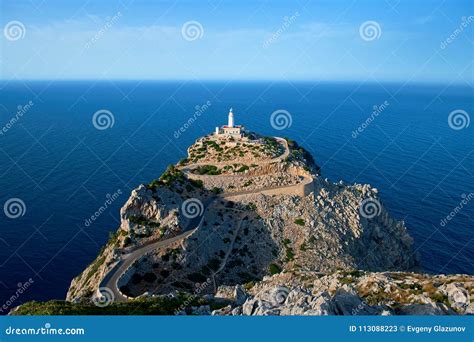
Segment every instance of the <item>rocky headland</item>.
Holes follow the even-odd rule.
[[[41,311],[41,303],[27,303],[13,313],[21,314],[77,312],[78,307],[95,314],[134,313],[134,308],[151,308],[138,312],[144,314],[265,315],[348,315],[461,314],[472,313],[473,277],[468,275],[423,275],[412,240],[403,221],[394,220],[385,208],[377,190],[369,185],[334,183],[323,177],[312,156],[295,142],[287,139],[260,136],[255,133],[246,133],[242,139],[213,135],[200,138],[188,150],[188,156],[166,170],[160,178],[136,188],[120,211],[121,224],[91,265],[73,279],[65,302],[50,302],[47,311]]]

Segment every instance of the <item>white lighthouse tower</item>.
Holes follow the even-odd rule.
[[[234,121],[234,117],[233,110],[231,107],[228,114],[228,124],[220,127],[216,127],[215,134],[217,136],[230,138],[237,139],[242,139],[245,129],[243,126],[239,125],[235,125]]]
[[[233,113],[232,108],[230,108],[228,116],[228,126],[229,128],[233,128],[234,126],[234,117]]]

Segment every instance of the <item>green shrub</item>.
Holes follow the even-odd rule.
[[[299,218],[297,219],[295,219],[294,223],[298,225],[303,226],[305,225],[305,221],[303,219]]]
[[[269,271],[271,275],[272,275],[276,274],[281,273],[282,270],[278,265],[274,264],[270,264],[269,267]]]
[[[210,305],[211,310],[217,310],[229,304],[229,301],[223,300],[218,301],[180,292],[176,297],[172,297],[164,296],[151,298],[141,298],[125,302],[116,302],[104,307],[99,307],[89,302],[73,303],[60,300],[53,300],[46,302],[28,302],[19,307],[17,311],[10,313],[13,315],[174,315],[176,310],[183,309],[193,306]],[[183,286],[188,284],[182,284]]]
[[[345,277],[341,278],[339,280],[340,283],[345,284],[350,284],[354,282],[355,281],[351,278]]]
[[[157,187],[162,186],[170,186],[176,181],[180,183],[183,183],[185,179],[183,172],[179,170],[173,165],[169,165],[166,170],[160,177],[158,180],[154,180],[149,184],[148,184],[147,188],[155,192]]]
[[[221,170],[219,170],[216,166],[212,165],[204,165],[199,167],[194,171],[196,174],[203,175],[217,175],[221,174]]]
[[[249,166],[245,165],[242,165],[241,167],[236,170],[235,171],[235,172],[240,173],[245,172],[243,171],[249,170]]]
[[[101,256],[103,257],[100,257],[94,261],[90,270],[88,272],[85,281],[86,282],[97,272],[100,266],[104,264],[106,258],[104,257],[106,256]]]
[[[286,247],[286,259],[287,261],[291,261],[294,260],[295,253],[294,252],[292,248],[288,247],[287,249]]]
[[[222,189],[218,187],[213,187],[211,190],[214,194],[218,194],[222,192]]]
[[[446,306],[451,307],[449,300],[447,296],[439,292],[436,292],[432,294],[431,293],[430,298],[436,302],[440,303],[444,303]]]
[[[197,188],[201,188],[202,189],[204,185],[202,180],[196,180],[190,179],[189,181],[191,185],[192,185]]]
[[[248,291],[252,289],[254,287],[255,283],[255,281],[251,281],[249,282],[248,282],[243,285],[244,289]]]
[[[254,211],[258,208],[257,207],[253,202],[251,202],[247,204],[247,209],[250,210]]]
[[[250,180],[246,181],[243,185],[243,187],[247,187],[251,185],[253,183],[252,180]]]
[[[160,227],[160,224],[161,223],[152,221],[141,215],[132,215],[128,217],[128,220],[132,223],[142,226],[145,226],[157,228]]]

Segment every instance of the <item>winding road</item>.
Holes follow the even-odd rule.
[[[100,287],[104,287],[110,289],[114,295],[115,301],[123,301],[128,299],[119,289],[118,282],[123,275],[134,262],[148,253],[159,248],[164,248],[191,235],[195,230],[199,228],[203,221],[205,212],[208,206],[218,197],[212,196],[203,203],[203,211],[200,215],[190,220],[181,234],[163,240],[153,241],[137,248],[128,253],[121,255],[120,259],[108,273],[101,282]]]
[[[150,252],[157,249],[166,247],[177,241],[185,238],[193,233],[196,228],[165,240],[155,242],[144,246],[128,254],[122,255],[120,260],[107,274],[102,281],[100,287],[105,287],[111,290],[114,295],[115,301],[124,301],[130,298],[125,297],[118,288],[118,281],[132,264],[138,259]]]
[[[186,238],[199,229],[204,220],[206,210],[217,198],[225,198],[263,192],[265,191],[290,188],[295,187],[295,185],[288,185],[284,186],[278,186],[268,187],[252,190],[221,194],[209,197],[204,201],[202,213],[197,217],[190,220],[181,234],[168,238],[165,240],[152,241],[148,243],[130,250],[130,252],[122,254],[119,261],[111,268],[103,279],[100,284],[100,288],[107,288],[114,294],[114,301],[118,302],[133,299],[124,295],[119,289],[118,284],[119,281],[133,264],[137,260],[154,250],[167,247],[176,242]],[[282,138],[274,137],[284,145],[285,149],[284,153],[277,157],[260,163],[266,164],[283,160],[289,156],[289,148],[286,140]],[[200,162],[179,168],[187,174],[192,167],[199,166]],[[230,162],[228,163],[217,163],[212,165],[220,165],[233,164]],[[313,180],[304,178],[305,183]],[[225,266],[224,262],[217,273]],[[226,253],[226,260],[230,252]],[[227,177],[219,175],[214,177]],[[234,237],[234,242],[237,235],[237,232]],[[201,163],[207,165],[210,163]]]

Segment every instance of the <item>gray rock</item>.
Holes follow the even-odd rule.
[[[310,304],[312,312],[316,315],[333,315],[335,314],[335,310],[334,305],[328,292],[323,292],[316,296]]]
[[[240,306],[235,308],[231,311],[231,315],[235,316],[243,314],[242,313],[242,306],[241,308]]]
[[[235,288],[234,293],[234,297],[236,305],[242,305],[246,300],[248,296],[246,292],[242,286],[241,285],[237,285]]]
[[[444,315],[445,313],[438,304],[413,304],[409,305],[406,305],[401,307],[399,311],[400,315]]]
[[[375,313],[375,310],[369,306],[353,291],[349,291],[345,289],[339,289],[336,293],[333,299],[335,306],[335,310],[337,314],[344,315],[370,315]]]
[[[470,299],[469,292],[465,289],[463,285],[458,283],[451,283],[441,286],[440,290],[447,296],[452,308],[458,312],[462,312],[466,311],[470,303]]]
[[[227,306],[217,310],[212,311],[211,315],[213,316],[217,316],[230,315],[232,311],[232,307],[229,305]]]
[[[474,315],[474,303],[470,303],[467,307],[464,312],[464,314],[469,315]]]
[[[253,299],[247,299],[245,303],[243,304],[242,309],[242,314],[245,315],[252,315],[257,305],[257,300]]]
[[[192,315],[211,315],[210,305],[205,305],[203,306],[195,307],[191,307]]]

